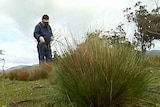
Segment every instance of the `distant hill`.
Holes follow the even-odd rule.
[[[38,64],[34,64],[36,65],[21,65],[13,67],[10,68],[5,70],[6,71],[11,71],[19,69],[28,71],[29,70],[30,70],[35,67],[38,67]]]
[[[3,70],[0,70],[0,72],[3,72]]]
[[[146,54],[146,56],[160,56],[160,50],[150,50],[152,51],[147,51]]]

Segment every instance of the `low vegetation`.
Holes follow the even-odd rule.
[[[7,78],[11,80],[15,80],[26,81],[31,81],[41,79],[47,78],[48,74],[52,71],[53,66],[54,65],[45,63],[39,68],[34,68],[28,72],[29,71],[25,71],[20,69],[9,72],[4,73],[0,76],[3,78]]]

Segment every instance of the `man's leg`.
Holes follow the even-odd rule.
[[[48,63],[52,63],[52,52],[50,47],[48,47],[46,53],[46,60]]]
[[[41,65],[44,61],[45,63],[45,57],[44,59],[45,55],[45,45],[41,43],[40,42],[37,46],[38,52],[39,61],[39,65]]]

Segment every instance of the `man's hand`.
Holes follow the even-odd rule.
[[[45,41],[43,37],[41,35],[39,38],[40,43],[45,43]]]
[[[51,36],[51,41],[54,41],[54,36]]]

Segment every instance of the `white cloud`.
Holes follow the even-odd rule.
[[[106,0],[99,0],[97,3],[97,0],[55,0],[54,3],[55,3],[62,8],[72,9],[75,8],[87,8],[88,9],[89,8],[93,8],[104,7],[106,3]]]
[[[1,22],[1,25],[8,24],[15,24],[15,22],[12,18],[8,17],[3,14],[2,13],[0,18]]]

